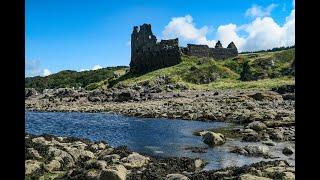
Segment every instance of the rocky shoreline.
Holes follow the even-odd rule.
[[[207,121],[222,121],[234,123],[238,127],[216,130],[205,129],[193,134],[200,135],[209,146],[222,145],[227,138],[238,138],[242,141],[253,144],[241,147],[236,147],[229,152],[249,156],[263,157],[269,160],[273,158],[268,152],[268,147],[272,147],[279,142],[289,142],[294,145],[295,137],[295,102],[294,85],[289,85],[270,90],[217,90],[213,91],[199,90],[189,90],[179,86],[167,84],[163,86],[150,86],[146,85],[130,87],[118,87],[113,89],[89,91],[65,88],[45,91],[41,93],[37,92],[33,89],[26,89],[25,110],[35,111],[82,112],[99,112],[114,113],[129,116],[148,118],[162,118]],[[44,166],[55,159],[43,160],[34,163],[36,155],[26,161],[26,165],[33,167],[40,167],[41,171],[34,171],[27,176],[41,175],[45,173],[63,175],[63,179],[103,179],[104,174],[109,177],[110,172],[126,174],[126,179],[220,179],[228,178],[233,179],[294,179],[294,168],[284,161],[280,160],[257,163],[242,167],[232,167],[220,170],[202,171],[203,160],[186,158],[157,158],[134,154],[132,158],[128,155],[133,153],[125,148],[112,148],[105,143],[101,144],[77,139],[71,142],[70,138],[54,137],[35,137],[31,135],[26,135],[26,139],[30,144],[26,151],[29,155],[35,148],[40,153],[43,149],[58,148],[57,159],[53,163],[60,164],[58,170],[50,171]],[[75,147],[82,148],[85,159],[74,159],[74,155],[70,156],[74,150],[68,151]],[[129,167],[126,160],[130,159],[142,161],[138,168]],[[294,153],[294,146],[288,146],[282,149],[283,154],[290,156]],[[113,149],[108,151],[106,164],[99,154],[109,148]],[[61,159],[62,154],[75,164],[63,165],[65,159]],[[203,152],[206,150],[195,147],[190,147],[193,152]],[[87,164],[90,159],[94,162],[92,166]],[[42,140],[38,142],[32,142],[37,138]],[[119,175],[118,179],[124,179],[123,175]],[[253,145],[258,142],[264,145]],[[43,143],[47,147],[42,147]],[[95,150],[90,147],[95,146]],[[63,173],[59,174],[62,169]]]
[[[110,180],[139,179],[166,179],[170,180],[177,179],[181,180],[194,179],[251,179],[295,179],[295,168],[291,166],[286,162],[277,160],[275,161],[261,162],[241,167],[230,167],[217,170],[203,171],[202,169],[206,163],[202,160],[183,157],[175,158],[170,158],[148,157],[132,151],[123,146],[115,148],[110,146],[105,142],[93,142],[87,139],[68,137],[60,137],[49,135],[42,135],[38,136],[27,133],[25,137],[26,147],[25,151],[26,157],[25,163],[26,167],[26,179],[95,179],[102,180],[106,179]]]
[[[222,121],[234,123],[243,126],[242,128],[234,129],[234,133],[242,136],[244,141],[254,142],[263,140],[266,141],[270,139],[276,141],[295,141],[295,111],[294,86],[286,86],[278,88],[273,91],[261,90],[225,90],[209,91],[189,90],[181,89],[174,91],[166,86],[164,90],[159,87],[146,90],[146,87],[136,87],[114,89],[110,90],[100,90],[90,91],[67,89],[61,89],[46,91],[40,94],[32,90],[26,90],[26,95],[25,104],[26,110],[33,111],[38,111],[79,112],[99,112],[114,113],[129,116],[148,118],[160,118],[179,119],[209,121]]]

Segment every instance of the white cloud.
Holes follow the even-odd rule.
[[[255,18],[256,17],[261,17],[270,16],[273,9],[277,7],[279,5],[271,3],[273,4],[271,4],[265,8],[261,7],[263,6],[254,5],[246,11],[245,15],[248,16]]]
[[[234,24],[230,24],[226,25],[222,25],[218,27],[217,32],[217,36],[216,34],[217,39],[221,41],[221,43],[225,46],[231,42],[233,41],[236,45],[238,49],[242,49],[243,44],[244,46],[245,40],[245,39],[239,36],[237,33],[238,30],[236,25]]]
[[[41,76],[46,76],[52,74],[50,70],[46,69],[42,69],[41,66],[41,64],[39,60],[26,60],[25,63],[25,75],[26,77]]]
[[[50,70],[48,69],[44,69],[43,72],[43,76],[47,76],[52,74]]]
[[[97,70],[103,68],[103,67],[99,65],[95,65],[90,69],[80,69],[80,72],[92,70]]]
[[[189,15],[187,15],[183,17],[176,17],[172,18],[168,25],[167,25],[162,33],[164,37],[164,39],[168,39],[178,37],[180,37],[183,43],[187,41],[200,44],[206,44],[213,47],[215,45],[215,41],[213,41],[207,40],[206,35],[208,32],[208,28],[207,26],[203,26],[203,27],[199,29],[195,27],[195,25],[193,22],[193,18]]]
[[[87,71],[89,71],[89,69],[80,69],[80,72]]]
[[[196,28],[195,24],[191,16],[187,15],[183,17],[176,17],[171,19],[171,20],[165,28],[163,32],[163,35],[165,39],[178,37],[183,42],[201,44],[206,44],[211,47],[214,47],[216,40],[220,40],[224,47],[228,45],[232,41],[234,42],[240,52],[243,51],[253,51],[266,49],[270,49],[275,47],[286,46],[290,46],[295,44],[295,9],[292,9],[290,15],[286,19],[284,24],[280,25],[275,22],[272,17],[257,17],[251,22],[247,24],[243,24],[238,26],[232,23],[218,26],[218,27],[215,33],[215,39],[211,40],[207,39],[208,29],[206,25],[201,28]],[[271,5],[266,8],[270,12],[276,5]]]
[[[96,66],[93,66],[92,70],[97,70],[102,68],[102,66],[98,65],[94,65]]]

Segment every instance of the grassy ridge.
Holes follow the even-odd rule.
[[[295,84],[294,72],[291,67],[291,65],[295,56],[295,48],[290,48],[292,49],[274,52],[267,52],[246,54],[242,54],[235,58],[232,58],[221,61],[216,61],[209,58],[200,58],[185,56],[182,57],[182,62],[179,64],[174,66],[156,70],[140,76],[136,76],[128,74],[126,76],[116,80],[115,85],[120,84],[127,86],[129,86],[146,81],[153,81],[159,77],[164,76],[170,77],[171,81],[178,84],[182,84],[192,89],[226,89],[230,88],[247,89],[251,88],[262,89],[268,89],[288,84]],[[243,81],[240,80],[240,75],[243,70],[243,66],[244,62],[248,62],[251,70],[251,75],[257,80]],[[207,79],[210,81],[201,81],[201,79]]]
[[[123,66],[119,66],[117,67],[109,67],[96,70],[78,72],[69,70],[62,71],[45,77],[35,76],[37,77],[29,77],[25,79],[25,88],[34,88],[38,90],[48,89],[53,88],[76,87],[74,88],[83,87],[87,89],[94,89],[98,87],[107,83],[111,79],[121,75],[125,73],[125,69],[129,67]]]

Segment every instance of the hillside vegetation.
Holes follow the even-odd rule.
[[[113,78],[117,78],[119,76],[123,75],[128,67],[124,66],[120,66],[116,67],[109,67],[96,70],[78,72],[69,70],[62,71],[45,77],[35,76],[37,77],[29,77],[25,79],[25,88],[34,88],[38,90],[48,89],[55,88],[63,88],[67,87],[70,88],[75,87],[73,88],[83,87],[89,90],[97,88],[99,86],[103,85],[109,80]]]
[[[280,51],[240,54],[237,57],[224,60],[214,60],[210,58],[200,58],[187,56],[183,56],[181,64],[157,70],[144,74],[136,75],[138,74],[125,73],[127,68],[126,66],[105,68],[93,71],[75,72],[77,71],[64,71],[45,77],[40,77],[26,78],[26,87],[32,87],[38,89],[66,87],[84,87],[88,90],[92,90],[98,88],[107,88],[140,85],[147,82],[148,84],[157,83],[158,79],[164,77],[168,80],[167,84],[175,84],[179,87],[186,87],[190,89],[221,89],[234,88],[245,89],[249,88],[264,89],[268,89],[289,84],[294,84],[295,80],[294,64],[295,52],[295,48],[291,48]]]
[[[206,89],[247,88],[268,89],[288,84],[294,84],[294,68],[292,65],[295,55],[295,49],[292,48],[287,50],[272,52],[266,52],[245,54],[241,54],[237,57],[224,60],[219,60],[217,61],[210,58],[202,58],[183,56],[180,64],[174,66],[153,71],[143,75],[134,75],[129,73],[117,79],[110,82],[110,86],[132,86],[136,84],[143,84],[143,82],[155,82],[160,77],[166,77],[170,79],[170,83],[173,83],[193,89]]]

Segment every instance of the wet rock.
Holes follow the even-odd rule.
[[[282,153],[286,155],[290,155],[294,153],[294,151],[293,147],[289,146],[285,147],[282,151]]]
[[[205,162],[201,159],[196,159],[194,162],[195,168],[198,169],[204,166],[205,164]]]
[[[279,128],[274,128],[270,130],[269,131],[270,139],[272,140],[279,141],[283,141],[284,139],[283,129]]]
[[[265,157],[269,157],[268,151],[269,153],[269,148],[267,146],[255,145],[247,145],[243,147],[236,147],[229,152],[245,155],[248,156],[254,156],[261,157],[261,156]]]
[[[246,142],[256,142],[260,141],[261,138],[260,137],[258,133],[252,129],[245,129],[243,133],[243,136],[242,140]]]
[[[215,146],[224,144],[225,143],[225,139],[224,135],[220,133],[208,132],[206,133],[202,136],[203,140],[203,142],[211,146]]]
[[[101,171],[99,178],[99,180],[125,180],[126,178],[127,173],[127,169],[122,165],[118,165],[110,167],[107,169],[105,169]]]
[[[191,150],[191,152],[196,153],[204,153],[207,151],[205,150],[209,148],[206,147],[188,147],[184,148],[187,150]]]
[[[255,121],[251,123],[249,123],[247,127],[256,131],[260,131],[266,129],[267,127],[265,124],[259,121]]]
[[[169,174],[166,176],[166,180],[189,180],[189,178],[181,174]]]
[[[274,142],[270,140],[268,141],[263,141],[262,143],[268,146],[275,146],[276,145],[275,142]]]

